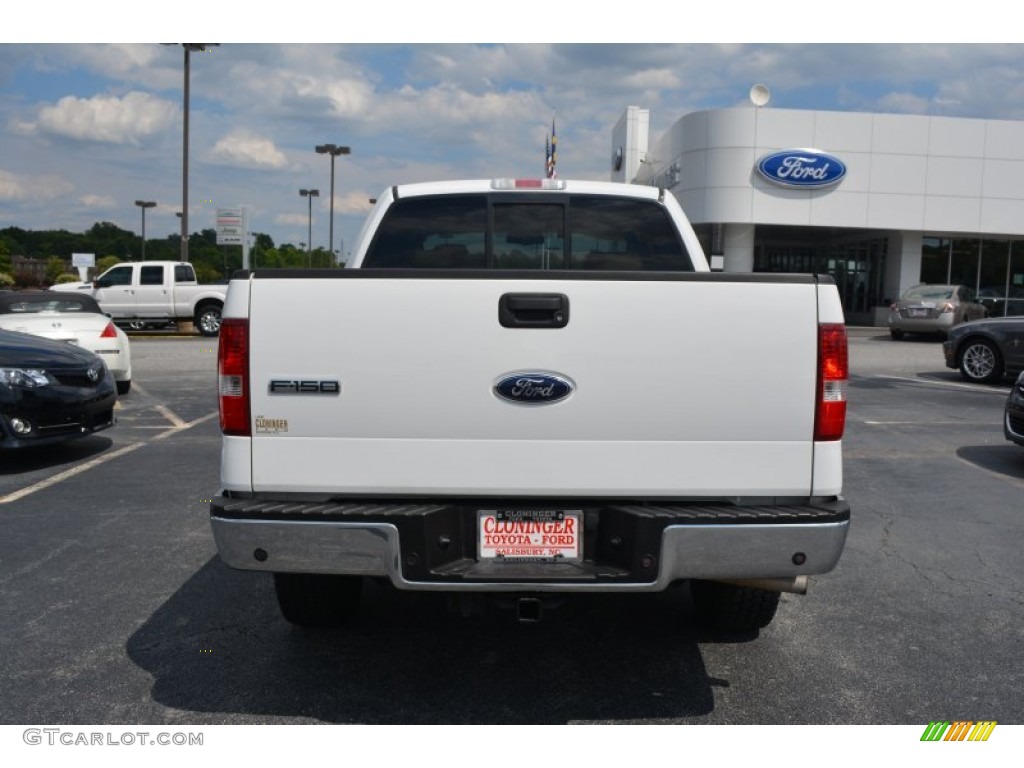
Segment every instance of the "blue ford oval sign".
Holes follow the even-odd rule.
[[[561,401],[570,395],[575,390],[575,385],[570,379],[556,374],[540,372],[518,372],[505,375],[496,381],[493,388],[494,393],[501,399],[519,404],[532,405],[545,405]]]
[[[829,186],[838,182],[846,175],[846,165],[836,157],[816,150],[804,149],[791,149],[778,152],[762,157],[757,164],[758,171],[766,179],[776,184],[796,188]]]

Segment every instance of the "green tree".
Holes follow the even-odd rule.
[[[52,284],[56,282],[58,277],[67,271],[69,267],[68,263],[63,259],[58,256],[52,256],[47,261],[45,269],[45,274],[47,283]]]
[[[108,255],[96,260],[95,274],[99,275],[117,264],[121,263],[121,259],[113,255]]]
[[[208,284],[213,283],[222,278],[221,271],[204,264],[194,264],[196,272],[196,276],[198,284]]]

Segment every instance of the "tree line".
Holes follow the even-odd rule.
[[[39,287],[41,283],[54,284],[63,274],[76,273],[71,264],[73,253],[95,253],[98,273],[101,265],[106,266],[125,261],[142,260],[142,238],[109,222],[98,222],[82,234],[61,230],[26,230],[16,227],[0,228],[0,286]],[[207,283],[225,279],[242,266],[242,247],[217,245],[215,229],[209,228],[192,234],[189,239],[189,259],[195,267],[199,281]],[[295,267],[327,268],[335,266],[326,248],[315,248],[310,255],[305,249],[289,244],[276,246],[269,235],[256,233],[250,251],[250,265],[261,269]],[[181,258],[180,235],[174,234],[164,238],[147,239],[145,245],[145,259],[177,261]],[[18,272],[11,261],[17,255],[45,262],[45,278],[26,271]]]

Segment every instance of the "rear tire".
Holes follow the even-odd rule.
[[[695,580],[690,582],[691,594],[698,616],[717,629],[735,632],[746,632],[759,630],[769,625],[774,617],[781,597],[780,593],[751,587],[744,587],[712,581]]]
[[[125,395],[130,391],[131,387],[131,379],[123,381],[117,381],[116,384],[117,393],[120,395]]]
[[[352,622],[358,612],[362,587],[362,577],[324,574],[274,573],[274,581],[278,604],[282,614],[287,621],[298,626],[314,628],[334,628],[344,626]]]
[[[893,328],[889,330],[892,339],[898,341],[903,339],[905,335],[904,331],[899,329]]]
[[[202,305],[197,309],[194,321],[195,326],[201,335],[208,337],[214,337],[218,336],[221,324],[222,305],[216,304],[208,303]]]

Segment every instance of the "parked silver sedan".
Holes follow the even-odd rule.
[[[935,334],[946,336],[952,327],[961,323],[988,317],[988,309],[977,301],[973,289],[963,285],[944,285],[922,284],[908,289],[890,308],[888,324],[892,338],[900,341],[906,333]]]

